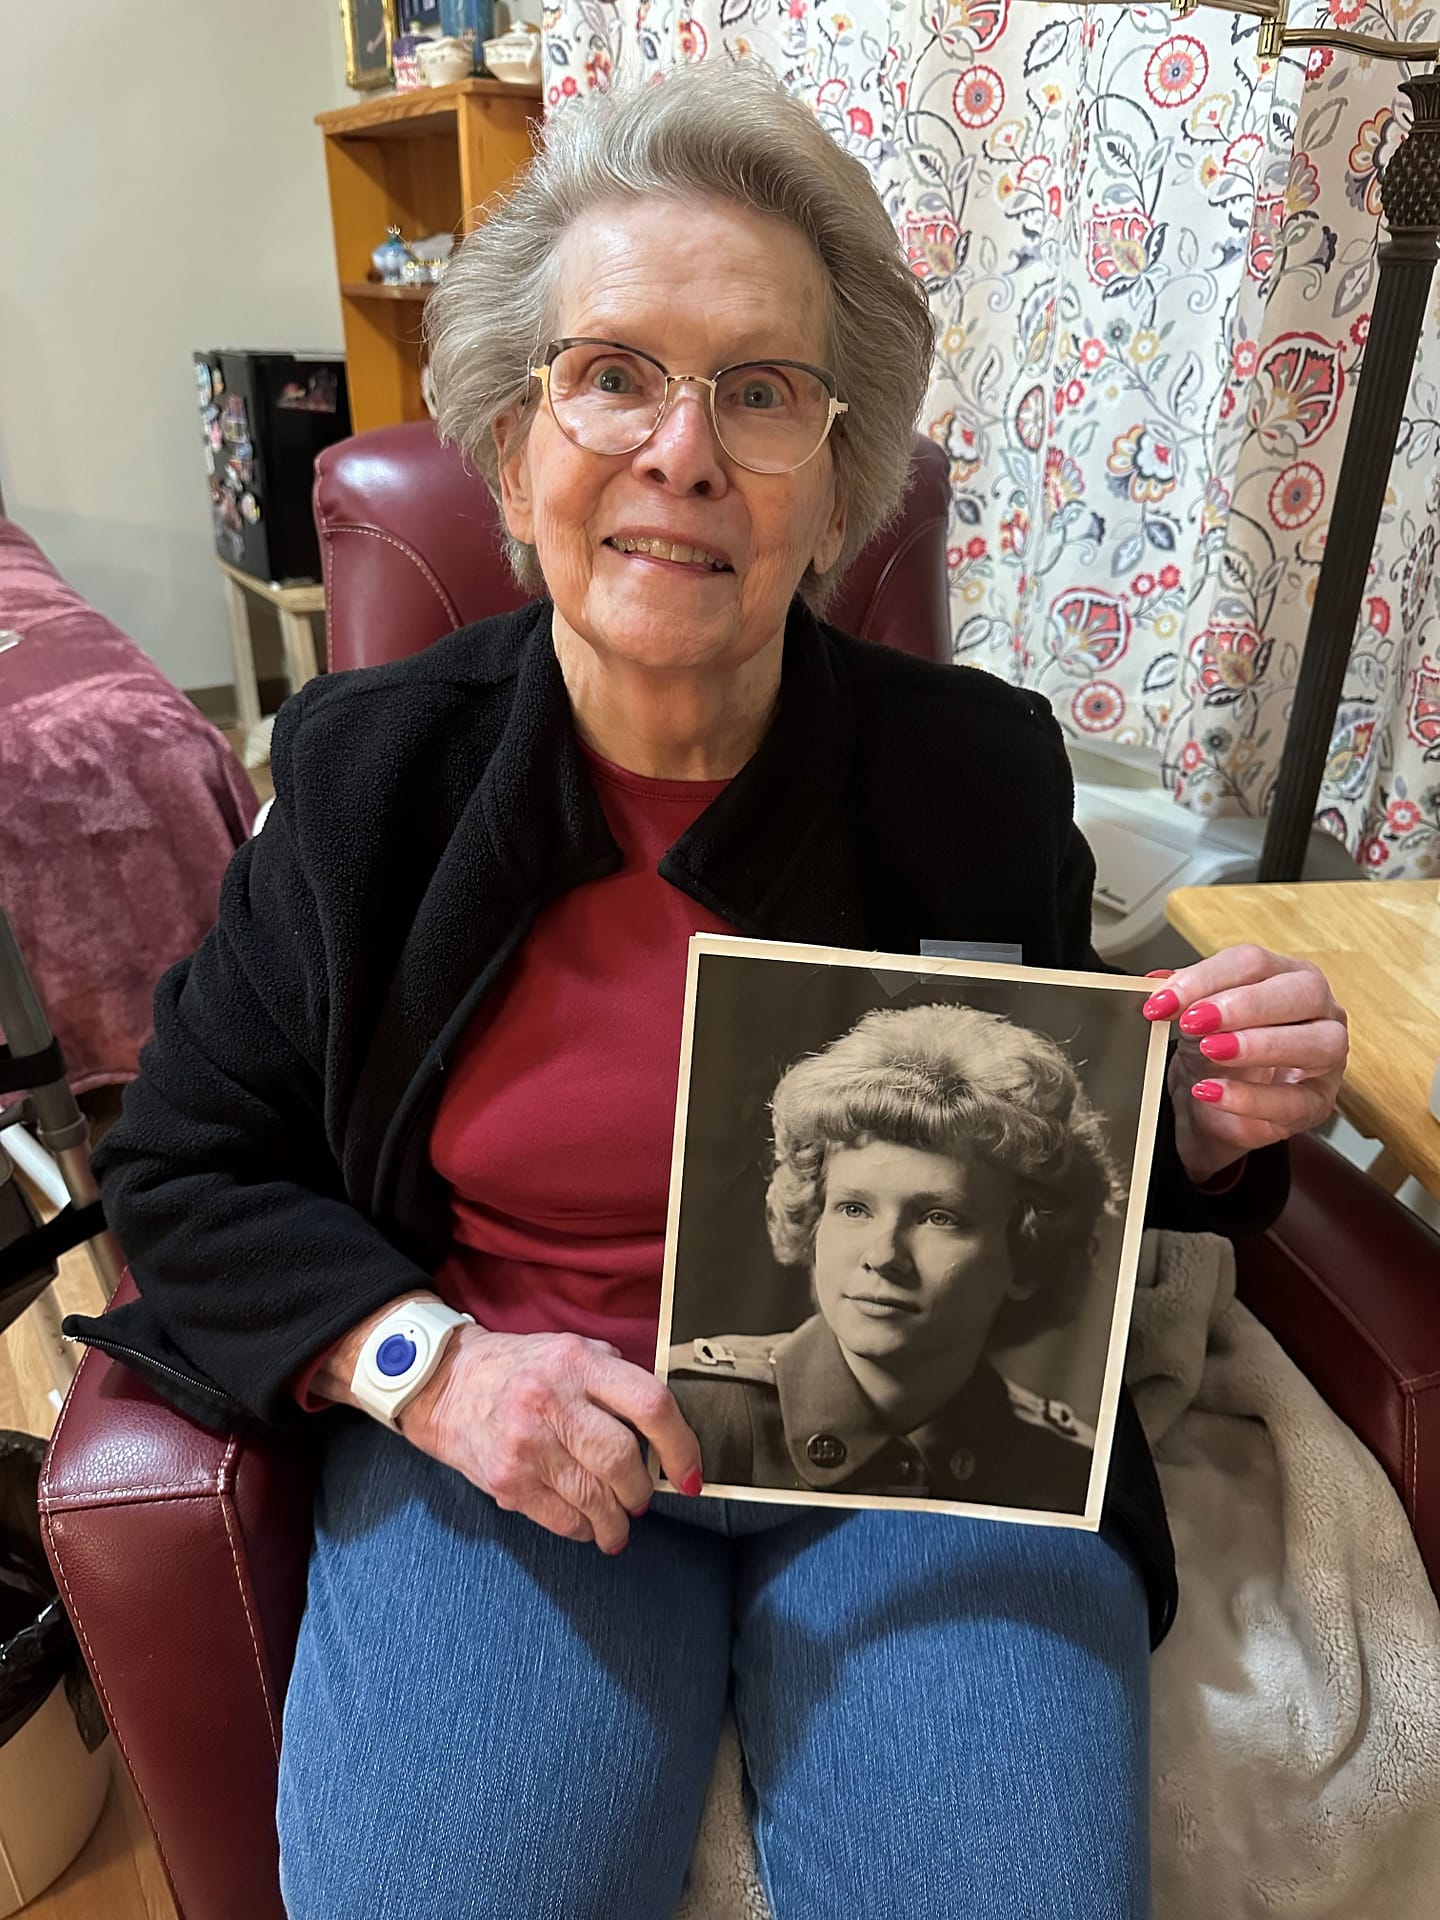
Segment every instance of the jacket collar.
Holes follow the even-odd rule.
[[[788,1451],[795,1471],[802,1481],[818,1490],[842,1486],[863,1472],[897,1437],[857,1382],[828,1323],[817,1312],[776,1347],[774,1369]],[[1010,1419],[1010,1397],[1004,1381],[989,1362],[983,1359],[945,1407],[907,1436],[930,1465],[943,1460],[962,1438],[1003,1433]],[[812,1439],[820,1442],[813,1459],[809,1451]]]
[[[499,739],[448,837],[401,951],[355,1091],[346,1157],[347,1187],[384,1207],[412,1126],[436,1069],[546,903],[574,886],[617,870],[620,858],[586,768],[551,634],[551,603],[542,600],[516,614],[513,692]],[[853,702],[828,631],[797,601],[787,621],[779,707],[753,758],[660,862],[659,873],[680,890],[751,937],[839,945],[865,945],[859,880],[843,815],[854,736]]]

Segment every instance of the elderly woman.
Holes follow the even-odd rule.
[[[1157,1484],[1132,1414],[1115,1452],[1104,1533],[975,1525],[955,1517],[651,1499],[643,1441],[687,1494],[701,1488],[698,1443],[652,1369],[687,940],[696,929],[915,952],[921,938],[1008,941],[1036,966],[1087,965],[1091,861],[1074,831],[1064,743],[1041,698],[854,642],[816,617],[843,568],[900,498],[931,348],[928,308],[862,169],[772,83],[719,65],[566,112],[514,197],[468,239],[426,312],[441,421],[499,493],[520,575],[545,596],[391,667],[314,682],[285,708],[274,738],[275,812],[231,865],[214,934],[158,988],[155,1039],[102,1161],[103,1191],[143,1299],[77,1332],[140,1368],[173,1403],[213,1426],[312,1424],[323,1451],[307,1605],[285,1710],[279,1815],[283,1886],[294,1919],[668,1915],[678,1897],[732,1690],[764,1879],[777,1916],[1139,1915],[1146,1905],[1146,1647],[1174,1608],[1174,1572]],[[1177,1050],[1150,1208],[1166,1224],[1237,1230],[1269,1217],[1284,1193],[1283,1137],[1329,1110],[1344,1050],[1340,1015],[1315,971],[1249,948],[1180,971],[1149,1004],[1193,1036]]]
[[[850,1031],[785,1071],[773,1095],[774,1164],[767,1190],[766,1223],[777,1262],[809,1269],[816,1312],[788,1335],[712,1335],[672,1347],[666,1379],[699,1443],[707,1482],[819,1492],[938,1498],[1075,1513],[1084,1511],[1095,1436],[1064,1403],[1003,1378],[985,1356],[992,1345],[1014,1346],[1073,1319],[1085,1300],[1100,1222],[1120,1193],[1101,1123],[1065,1053],[1051,1038],[970,1006],[940,1003],[868,1012]]]

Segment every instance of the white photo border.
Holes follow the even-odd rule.
[[[850,1494],[706,1483],[701,1496],[833,1508],[946,1512],[1025,1525],[1048,1525],[1092,1532],[1099,1530],[1115,1433],[1159,1109],[1163,1094],[1170,1022],[1157,1019],[1150,1027],[1137,1128],[1128,1160],[1129,1182],[1112,1317],[1086,1504],[1082,1514],[911,1496]],[[698,933],[690,938],[655,1371],[663,1383],[668,1377],[697,996],[701,961],[710,956],[834,966],[876,973],[908,972],[933,977],[1074,986],[1147,997],[1154,993],[1154,980],[1109,974],[789,943]],[[652,1480],[659,1491],[678,1492],[664,1476],[654,1448],[648,1450]]]

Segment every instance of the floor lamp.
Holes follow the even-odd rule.
[[[1258,869],[1259,881],[1294,881],[1301,873],[1358,618],[1440,245],[1440,72],[1400,82],[1414,110],[1410,131],[1388,162],[1380,186],[1389,237],[1379,248],[1375,300],[1316,592]],[[1258,19],[1257,57],[1272,60],[1290,48],[1334,47],[1390,61],[1428,65],[1440,60],[1440,42],[1407,43],[1331,26],[1296,28],[1288,24],[1288,0],[1172,0],[1171,13],[1182,18],[1205,6]],[[1089,5],[1129,5],[1132,0],[1084,0]]]
[[[1415,111],[1409,134],[1390,159],[1379,185],[1390,236],[1379,246],[1377,285],[1358,389],[1338,478],[1322,562],[1257,876],[1261,882],[1294,881],[1300,876],[1367,579],[1368,571],[1440,248],[1440,74],[1400,82]]]

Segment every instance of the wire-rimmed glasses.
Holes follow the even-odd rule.
[[[784,359],[738,363],[709,376],[671,373],[651,356],[621,343],[587,338],[562,338],[549,343],[542,363],[529,371],[541,383],[555,424],[577,446],[609,456],[636,452],[659,428],[674,386],[691,383],[706,389],[712,427],[720,447],[738,465],[759,473],[782,474],[801,468],[821,450],[837,417],[848,411],[848,404],[837,399],[835,377],[822,368]]]

